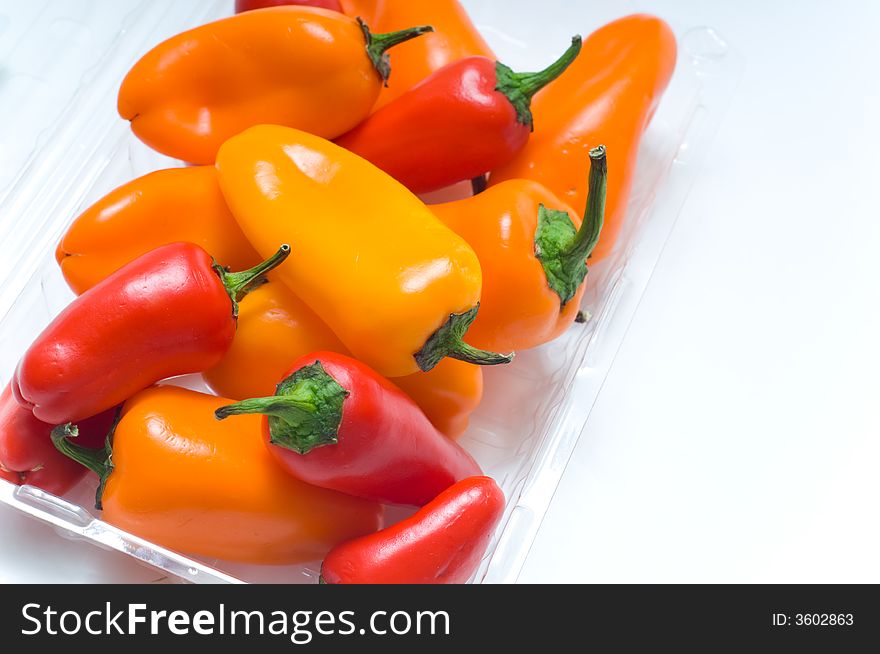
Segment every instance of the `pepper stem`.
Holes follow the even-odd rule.
[[[464,335],[476,317],[479,307],[479,302],[475,307],[461,314],[451,314],[446,322],[436,331],[431,335],[422,348],[414,356],[419,367],[423,372],[431,371],[445,356],[478,365],[494,365],[510,363],[514,357],[514,353],[504,355],[472,347],[463,341]]]
[[[291,250],[289,245],[283,244],[274,255],[251,269],[232,273],[215,261],[213,267],[226,288],[233,305],[233,316],[237,318],[238,314],[238,302],[245,297],[248,293],[266,282],[264,276],[269,272],[283,263],[289,255]]]
[[[51,440],[58,451],[97,474],[99,479],[99,483],[96,493],[95,506],[97,510],[102,510],[102,495],[107,480],[113,470],[111,442],[113,433],[119,418],[119,412],[108,435],[103,448],[88,448],[70,441],[78,436],[79,428],[71,422],[54,427],[51,433]]]
[[[314,448],[337,443],[344,402],[349,393],[331,376],[324,369],[319,360],[313,364],[302,367],[283,380],[276,388],[276,394],[270,397],[247,399],[215,410],[215,416],[219,421],[234,415],[261,414],[268,416],[270,443],[304,455]]]
[[[425,33],[434,31],[433,27],[428,25],[415,27],[398,31],[380,34],[373,34],[365,22],[359,16],[356,20],[362,31],[366,41],[366,50],[370,59],[380,76],[386,88],[391,71],[390,60],[387,50],[394,46],[417,37]]]
[[[607,187],[607,166],[606,149],[604,145],[600,145],[595,148],[591,149],[589,153],[591,167],[589,176],[587,204],[581,226],[577,232],[574,240],[566,250],[564,254],[571,262],[588,258],[598,243],[603,225]]]
[[[586,262],[599,240],[604,220],[607,180],[606,148],[601,145],[592,149],[589,154],[591,162],[587,203],[581,227],[576,230],[568,213],[540,206],[535,241],[535,252],[543,267],[549,286],[560,297],[561,311],[577,292],[587,275],[588,269]]]
[[[516,73],[509,67],[496,61],[496,90],[504,94],[509,100],[516,110],[519,123],[529,126],[530,131],[534,131],[533,117],[530,108],[531,99],[539,91],[562,74],[579,55],[582,45],[582,39],[580,35],[575,35],[572,39],[570,46],[559,59],[543,70],[538,72],[524,73]]]

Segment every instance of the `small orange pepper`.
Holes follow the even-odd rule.
[[[497,184],[509,179],[529,179],[540,182],[571,206],[582,208],[587,202],[587,178],[584,174],[589,150],[602,143],[607,147],[611,173],[608,180],[606,214],[601,238],[593,253],[593,262],[601,260],[612,251],[624,220],[641,138],[673,73],[676,60],[676,40],[669,26],[659,18],[640,14],[619,19],[597,30],[584,41],[581,56],[553,83],[538,93],[532,103],[535,129],[527,145],[508,163],[490,173],[489,185]]]
[[[403,0],[341,0],[342,7],[349,16],[359,16],[378,31],[394,31],[416,24],[428,24],[434,28],[434,32],[400,46],[395,51],[392,75],[379,97],[374,111],[394,100],[433,73],[448,64],[470,56],[482,56],[494,61],[498,59],[475,27],[458,0],[435,0],[425,1]]]
[[[307,305],[281,283],[268,283],[250,292],[246,303],[240,305],[236,335],[229,350],[219,364],[202,374],[204,379],[214,391],[223,396],[238,400],[273,395],[277,384],[297,359],[316,351],[330,351],[347,355],[348,351],[333,333]],[[449,437],[457,437],[466,430],[469,416],[479,404],[482,396],[482,371],[480,367],[452,359],[444,359],[428,373],[418,372],[391,380],[417,403],[435,427]]]
[[[203,373],[203,378],[217,394],[236,400],[273,395],[276,386],[295,360],[309,353],[322,350],[347,353],[344,345],[309,307],[279,281],[272,281],[249,292],[248,301],[240,304],[236,333],[231,346],[219,364]]]
[[[191,242],[201,246],[218,261],[234,270],[248,269],[260,263],[261,259],[242,233],[237,223],[229,211],[219,187],[215,169],[210,165],[156,171],[136,179],[112,191],[85,210],[69,227],[56,250],[56,258],[67,283],[76,294],[81,294],[126,264],[157,247],[180,241]]]
[[[606,178],[605,150],[600,146],[589,153],[591,160],[588,203],[583,222],[577,213],[541,184],[527,180],[506,180],[470,198],[431,206],[435,214],[474,248],[483,269],[483,285],[480,310],[468,333],[470,341],[478,347],[524,349],[535,347],[558,337],[576,318],[585,288],[586,262],[598,240],[603,224]]]
[[[57,427],[52,436],[58,450],[96,472],[101,480],[96,501],[106,522],[165,547],[187,554],[260,564],[285,564],[318,560],[338,543],[376,531],[381,525],[382,508],[377,504],[300,482],[280,468],[263,441],[260,416],[248,416],[226,423],[215,420],[214,410],[229,404],[230,400],[172,386],[157,386],[138,393],[125,403],[110,446],[95,450],[76,445],[76,428],[68,424]]]
[[[483,372],[481,367],[453,359],[447,358],[442,360],[429,372],[417,372],[407,376],[394,378],[391,380],[417,403],[438,431],[451,438],[456,438],[465,432],[468,426],[470,416],[480,403],[483,393]]]
[[[431,30],[429,26],[413,27],[388,34],[372,34],[365,24],[335,11],[310,7],[286,6],[241,13],[185,31],[155,46],[136,63],[123,80],[118,97],[118,111],[141,140],[159,152],[191,163],[210,164],[222,142],[250,126],[266,123],[292,126],[332,139],[350,130],[369,114],[390,71],[386,49]]]

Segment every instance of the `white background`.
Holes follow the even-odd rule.
[[[880,489],[880,205],[878,198],[880,136],[879,3],[655,0],[649,6],[677,29],[701,24],[714,27],[742,56],[746,65],[738,90],[710,149],[524,567],[520,582],[880,582],[878,503]],[[125,558],[77,542],[64,545],[50,529],[0,508],[0,581],[68,580],[147,581],[160,575]],[[11,0],[0,0],[7,15],[15,12]]]
[[[713,25],[744,56],[747,70],[662,257],[529,556],[520,582],[880,582],[880,521],[880,204],[880,77],[879,4],[867,2],[708,2],[655,0],[651,11],[676,23]]]

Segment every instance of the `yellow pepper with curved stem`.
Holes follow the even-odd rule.
[[[268,247],[274,253],[278,242],[290,242],[296,254],[277,270],[275,278],[286,284],[329,326],[354,356],[386,377],[399,377],[431,369],[446,356],[477,364],[490,365],[510,362],[512,356],[483,351],[466,344],[462,338],[478,310],[482,280],[479,260],[469,245],[436,218],[425,204],[398,182],[365,160],[324,139],[289,127],[262,125],[251,128],[228,140],[219,150],[216,165],[221,189],[240,228],[259,254]]]

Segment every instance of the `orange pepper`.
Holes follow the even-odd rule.
[[[219,364],[203,373],[204,379],[217,394],[237,400],[272,395],[292,363],[303,355],[322,350],[348,353],[344,346],[335,335],[305,303],[278,281],[273,281],[250,292],[247,302],[240,303],[236,333],[231,346]]]
[[[478,347],[524,349],[538,346],[559,336],[575,320],[584,291],[587,271],[586,260],[595,246],[602,228],[606,177],[604,147],[591,152],[590,194],[584,220],[543,185],[529,180],[510,180],[497,184],[471,198],[430,206],[437,216],[472,246],[481,262],[483,281],[480,310],[468,332],[469,340]]]
[[[67,230],[56,250],[56,258],[67,283],[76,294],[81,294],[126,264],[159,246],[181,241],[197,243],[218,261],[234,270],[245,270],[257,265],[262,260],[246,239],[228,209],[219,187],[215,169],[210,166],[160,170],[136,179],[112,191],[83,212]]]
[[[470,416],[480,403],[483,393],[483,373],[481,367],[453,359],[447,358],[442,360],[429,372],[417,372],[407,376],[394,378],[391,380],[417,403],[435,427],[442,433],[451,438],[455,438],[464,433],[468,426]]]
[[[104,521],[160,545],[183,553],[252,563],[281,564],[317,560],[340,542],[378,530],[383,509],[377,504],[300,482],[279,467],[263,441],[260,416],[244,416],[233,424],[216,421],[214,411],[231,400],[171,386],[159,386],[142,391],[125,403],[110,447],[94,450],[75,445],[76,430],[70,424],[57,427],[52,437],[59,450],[98,473],[101,483],[98,490],[98,508],[103,508]]]
[[[161,153],[193,163],[211,164],[221,143],[252,125],[267,123],[292,126],[332,139],[350,130],[369,114],[389,73],[386,49],[431,29],[427,27],[410,28],[389,34],[373,34],[361,23],[338,12],[310,7],[286,6],[242,13],[185,31],[155,46],[136,63],[123,80],[118,97],[118,111],[141,140]]]
[[[348,351],[333,333],[307,305],[282,284],[275,281],[250,292],[246,303],[240,305],[237,330],[230,349],[218,365],[202,374],[213,390],[223,396],[238,400],[272,395],[292,363],[303,356],[319,351],[330,351],[348,355]],[[450,437],[456,437],[465,431],[469,416],[482,398],[482,371],[480,367],[451,359],[445,359],[428,373],[419,372],[392,380],[417,403],[438,430]]]
[[[278,268],[275,276],[297,294],[334,332],[353,355],[386,377],[399,377],[433,368],[445,355],[483,365],[506,364],[513,358],[473,348],[461,339],[478,311],[481,283],[480,263],[471,247],[437,219],[427,206],[397,181],[358,156],[320,137],[287,127],[264,125],[250,128],[226,142],[218,153],[217,164],[221,189],[243,232],[259,253],[271,243],[290,242],[295,253]]]
[[[673,32],[663,20],[647,15],[633,15],[615,21],[597,30],[584,41],[581,56],[553,83],[538,93],[532,103],[535,129],[527,145],[510,162],[491,173],[489,184],[494,185],[509,179],[523,178],[538,181],[571,206],[584,207],[587,195],[587,176],[583,174],[590,149],[600,144],[607,146],[611,173],[608,179],[606,212],[602,236],[593,253],[593,262],[599,261],[612,251],[624,220],[641,137],[671,77],[676,62],[676,42]]]
[[[482,56],[494,61],[498,59],[475,27],[465,11],[457,0],[435,0],[425,1],[403,0],[342,0],[343,9],[349,16],[359,16],[378,31],[394,31],[416,24],[428,24],[434,28],[434,32],[399,47],[395,52],[393,74],[381,94],[374,110],[378,109],[395,99],[444,66],[469,56]]]

